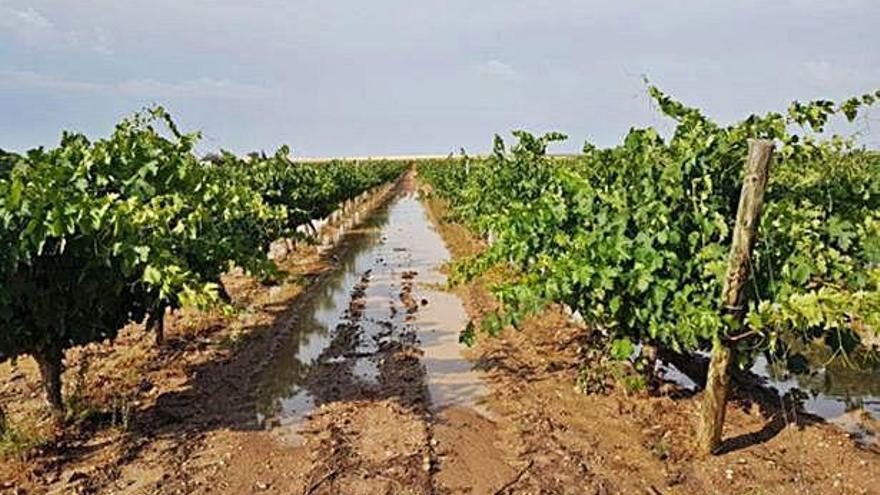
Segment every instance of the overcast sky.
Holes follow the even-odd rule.
[[[464,147],[473,153],[490,149],[493,134],[523,128],[536,131],[559,130],[571,137],[559,151],[579,149],[586,138],[601,145],[616,144],[631,126],[664,125],[645,97],[643,73],[667,92],[725,122],[751,113],[783,109],[791,99],[838,98],[880,88],[880,2],[876,0],[666,1],[509,0],[0,0],[0,148],[17,150],[56,143],[62,128],[105,136],[122,117],[149,103],[162,103],[175,114],[184,128],[204,131],[204,149],[226,148],[241,152],[290,144],[297,154],[312,156],[444,153]],[[876,147],[880,142],[877,112],[857,127],[870,135],[864,141]]]

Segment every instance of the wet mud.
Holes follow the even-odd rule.
[[[338,261],[338,270],[311,289],[314,296],[299,308],[282,344],[262,374],[256,421],[280,443],[307,451],[311,467],[304,476],[306,493],[445,493],[449,488],[434,476],[452,457],[440,445],[468,433],[474,442],[494,442],[489,412],[478,404],[487,391],[484,379],[467,358],[457,336],[469,320],[460,297],[442,289],[447,279],[440,269],[451,257],[442,240],[427,217],[425,207],[411,188],[405,188],[376,212],[363,225],[348,234],[349,247]],[[454,434],[434,432],[454,424],[464,425]]]

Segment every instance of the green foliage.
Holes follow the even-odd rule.
[[[166,111],[158,106],[121,121],[110,137],[92,142],[81,134],[64,133],[58,148],[29,150],[25,155],[0,152],[0,329],[0,359],[29,353],[60,365],[63,348],[113,337],[126,322],[143,320],[147,314],[162,315],[165,308],[186,305],[202,307],[219,302],[220,278],[233,264],[260,276],[275,270],[265,254],[270,242],[293,233],[298,225],[334,210],[338,204],[402,173],[403,164],[373,163],[292,164],[284,147],[271,158],[256,156],[244,161],[225,153],[220,160],[202,160],[193,152],[200,135],[180,133]]]
[[[402,173],[403,164],[387,161],[347,162],[338,160],[316,163],[297,163],[290,160],[288,147],[283,146],[272,156],[251,156],[243,159],[225,151],[216,161],[233,182],[242,183],[259,192],[265,204],[285,210],[286,216],[265,235],[275,238],[297,236],[296,228],[315,219],[324,218],[337,209],[341,203],[367,190],[392,180]]]
[[[460,332],[459,337],[459,343],[471,347],[475,344],[476,340],[476,330],[475,326],[472,322],[468,322],[464,329]]]
[[[610,350],[610,354],[613,359],[620,361],[628,359],[635,352],[635,348],[630,340],[624,337],[624,338],[615,339],[612,343]]]
[[[737,342],[744,365],[756,352],[781,352],[780,338],[819,340],[849,328],[856,337],[880,330],[880,155],[855,149],[845,140],[835,136],[822,141],[813,137],[839,112],[852,121],[861,106],[873,104],[877,98],[870,94],[838,104],[826,101],[792,104],[787,114],[771,113],[723,127],[651,86],[649,92],[661,111],[677,123],[673,134],[665,138],[654,129],[632,129],[620,145],[605,150],[587,143],[581,156],[557,159],[546,154],[547,145],[563,136],[552,134],[538,137],[519,131],[509,151],[496,135],[494,152],[489,158],[429,162],[419,165],[419,174],[452,206],[455,216],[491,241],[487,251],[459,263],[455,269],[458,280],[471,278],[500,263],[512,268],[518,275],[493,288],[503,310],[484,321],[483,329],[493,333],[552,302],[564,303],[615,338],[615,354],[624,354],[625,342],[664,345],[678,351],[705,350],[715,335],[751,331],[751,337]],[[749,138],[775,139],[779,146],[771,173],[749,290],[748,329],[730,329],[722,314],[720,297]],[[798,126],[806,126],[810,132],[796,132]]]
[[[579,371],[576,384],[578,389],[585,394],[604,394],[615,387],[627,393],[637,393],[643,391],[647,388],[647,382],[644,374],[640,369],[640,361],[633,362],[629,360],[635,352],[635,346],[626,338],[610,341],[595,332],[589,344],[581,348],[582,365]]]

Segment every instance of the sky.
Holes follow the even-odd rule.
[[[577,151],[586,139],[603,147],[616,144],[632,126],[670,127],[647,99],[643,76],[677,98],[726,123],[754,113],[785,109],[792,99],[843,98],[880,88],[880,3],[876,0],[727,0],[723,1],[457,0],[0,0],[0,148],[22,151],[33,146],[57,144],[62,128],[95,136],[108,135],[116,121],[154,102],[169,108],[183,129],[203,131],[202,150],[269,151],[286,142],[301,156],[369,156],[403,154],[444,154],[464,148],[473,154],[490,150],[494,133],[505,135],[511,130],[561,131],[570,137],[554,151]],[[880,112],[876,110],[852,128],[868,146],[880,147]]]

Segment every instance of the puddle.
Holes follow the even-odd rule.
[[[440,290],[446,283],[446,277],[439,268],[452,257],[419,201],[411,196],[400,200],[407,227],[392,229],[387,242],[393,253],[408,260],[408,269],[418,272],[412,296],[419,307],[413,322],[416,328],[420,346],[424,353],[422,360],[427,372],[427,384],[432,407],[438,409],[454,406],[463,406],[477,409],[486,414],[484,408],[479,407],[479,400],[486,395],[485,384],[473,370],[470,362],[462,358],[463,347],[458,341],[459,331],[467,325],[468,317],[460,299],[454,294]]]
[[[850,433],[856,441],[880,447],[880,432],[875,430],[880,421],[880,370],[861,370],[841,368],[826,368],[812,374],[793,374],[777,371],[761,356],[751,370],[762,377],[766,378],[769,384],[778,390],[780,394],[799,393],[802,399],[804,410],[820,417]]]
[[[283,436],[294,443],[302,441],[296,431],[304,422],[308,414],[324,403],[347,400],[366,400],[393,397],[399,387],[392,381],[400,378],[382,362],[383,351],[401,346],[416,346],[423,351],[424,381],[433,409],[453,406],[478,407],[478,402],[485,392],[485,385],[462,354],[463,348],[458,342],[458,334],[467,322],[467,315],[458,296],[438,289],[445,283],[445,276],[438,270],[450,257],[441,237],[434,229],[421,202],[412,194],[397,196],[367,219],[364,225],[346,235],[349,247],[338,261],[336,270],[311,289],[308,297],[298,309],[287,338],[262,374],[257,420],[269,427],[284,427]]]
[[[370,384],[378,384],[379,369],[377,364],[368,358],[356,359],[352,372],[360,379]]]
[[[458,341],[458,332],[450,332],[446,330],[454,320],[454,328],[463,329],[468,320],[459,298],[447,292],[432,290],[424,290],[419,293],[430,302],[419,311],[417,321],[421,346],[425,353],[423,359],[428,375],[428,387],[434,409],[455,406],[463,406],[476,409],[485,416],[489,416],[488,411],[479,405],[479,400],[486,395],[485,385],[482,381],[474,379],[474,373],[469,362],[461,359],[462,345]]]
[[[796,394],[801,401],[805,411],[836,425],[851,435],[853,439],[860,443],[880,447],[880,374],[880,370],[862,370],[839,367],[822,369],[812,374],[792,374],[769,366],[765,357],[759,357],[750,371],[766,380],[767,384],[775,388],[781,396],[787,394]],[[661,370],[665,378],[689,390],[697,390],[697,386],[691,379],[672,366],[662,365]]]

